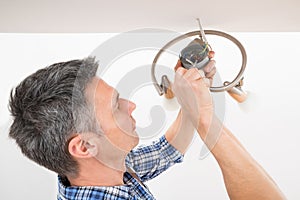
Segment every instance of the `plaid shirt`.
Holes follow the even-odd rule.
[[[151,200],[155,199],[146,186],[142,184],[129,173],[125,171],[123,179],[125,184],[120,186],[103,187],[93,186],[88,186],[80,187],[70,186],[67,179],[63,177],[58,176],[58,188],[59,192],[58,196],[58,200],[97,200],[101,199],[112,200],[123,200],[128,199],[133,200],[144,199]],[[140,147],[131,151],[126,158],[126,165],[134,170],[141,181],[146,181],[151,179],[155,177],[160,174],[171,166],[176,163],[182,162],[183,158],[183,155],[167,142],[166,138],[163,136],[158,141],[153,143],[152,145]]]

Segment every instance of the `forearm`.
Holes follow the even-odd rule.
[[[169,143],[179,151],[183,154],[186,152],[193,138],[194,134],[194,127],[189,119],[186,114],[181,109],[176,119],[169,129],[167,131],[165,135],[166,138]]]
[[[223,126],[221,122],[214,116],[209,128],[203,128],[209,126],[205,125],[199,126],[198,131],[203,140],[207,143],[220,167],[223,175],[226,188],[230,199],[268,199],[272,200],[281,199],[285,199],[285,197],[269,175],[265,172],[261,166],[256,162],[227,128]]]

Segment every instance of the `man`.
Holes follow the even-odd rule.
[[[141,182],[146,181],[155,177],[175,163],[181,162],[185,152],[193,137],[193,127],[183,128],[179,124],[188,121],[182,111],[177,119],[164,136],[158,141],[150,146],[132,150],[137,145],[139,140],[135,131],[135,122],[131,115],[135,108],[135,104],[127,100],[120,98],[118,92],[99,78],[95,76],[98,65],[92,57],[82,60],[74,60],[67,62],[57,63],[36,72],[28,77],[17,86],[11,95],[10,104],[10,109],[14,119],[9,135],[16,140],[22,151],[27,157],[41,165],[59,174],[59,192],[58,199],[154,199],[150,192]],[[213,64],[207,67],[212,77],[214,73]]]
[[[215,62],[211,61],[204,69],[205,73],[196,69],[186,70],[177,65],[176,77],[172,88],[178,100],[182,107],[176,120],[160,140],[149,146],[134,149],[139,140],[135,131],[135,121],[130,114],[135,108],[135,104],[127,100],[120,98],[118,92],[95,75],[98,65],[93,58],[74,60],[55,64],[40,70],[28,77],[11,93],[10,108],[14,121],[10,129],[10,136],[15,139],[22,151],[27,157],[58,174],[59,186],[58,199],[155,199],[143,182],[154,178],[174,164],[182,161],[185,152],[192,139],[194,127],[210,149],[221,167],[229,196],[236,199],[282,199],[283,197],[277,187],[262,169],[255,162],[232,135],[216,118],[213,111],[213,103],[208,89],[209,81],[215,73]]]

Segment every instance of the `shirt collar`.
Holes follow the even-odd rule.
[[[66,200],[71,200],[80,199],[84,200],[93,199],[101,199],[107,196],[111,197],[113,200],[114,198],[121,199],[130,199],[130,196],[139,196],[138,192],[144,195],[146,192],[142,186],[141,188],[141,186],[135,178],[133,178],[131,174],[127,172],[124,173],[124,177],[123,179],[125,184],[120,186],[72,186],[68,185],[70,184],[66,177],[58,176],[58,185],[59,199]]]

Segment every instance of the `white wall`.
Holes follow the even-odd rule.
[[[245,89],[251,91],[248,104],[251,109],[246,112],[241,109],[233,100],[226,96],[225,123],[241,141],[253,156],[271,175],[289,199],[300,199],[299,187],[300,183],[300,160],[299,151],[300,129],[298,125],[300,117],[300,91],[298,83],[300,71],[300,63],[298,59],[300,50],[300,33],[231,33],[243,43],[248,54],[248,63],[245,75]],[[55,199],[56,193],[56,175],[30,161],[22,155],[12,140],[7,138],[7,130],[10,122],[7,107],[10,89],[15,86],[24,78],[38,69],[56,62],[85,57],[105,41],[114,36],[114,34],[0,34],[1,71],[0,78],[0,89],[2,95],[0,99],[0,123],[1,127],[0,142],[0,157],[2,158],[0,172],[0,199],[9,199],[13,200],[26,199]],[[228,199],[217,164],[211,155],[201,160],[199,156],[202,144],[197,136],[185,157],[185,162],[172,168],[164,174],[148,183],[151,190],[158,199]],[[121,77],[129,71],[144,64],[150,64],[156,52],[149,50],[141,50],[123,56],[110,63],[111,67],[104,75],[104,79],[112,85],[116,85]],[[145,85],[131,97],[137,104],[137,108],[134,114],[137,120],[138,125],[145,126],[150,123],[149,117],[145,117],[152,105],[157,104],[161,105],[161,99],[150,85]],[[230,76],[231,72],[236,69],[230,67],[228,63],[235,63],[236,54],[226,60],[221,54],[222,46],[219,46],[216,58],[219,71]],[[174,112],[167,111],[168,125],[174,118]],[[228,64],[229,68],[223,68]],[[147,139],[140,142],[148,142]]]

